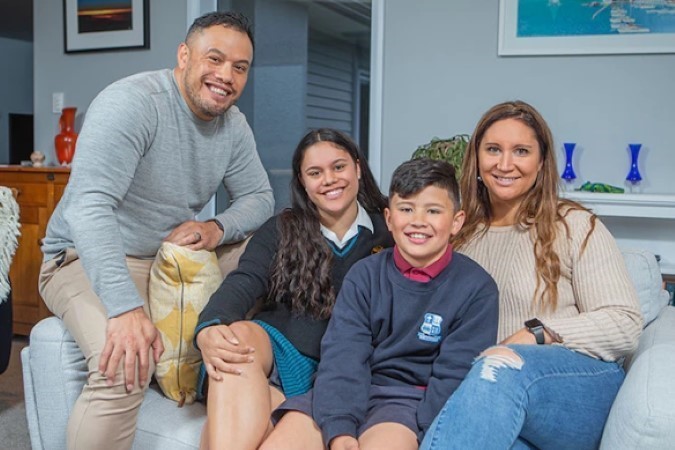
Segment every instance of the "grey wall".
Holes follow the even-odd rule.
[[[307,13],[304,6],[293,2],[274,0],[255,0],[255,12],[251,16],[254,24],[256,44],[254,63],[254,78],[248,88],[253,96],[253,114],[249,119],[255,134],[262,161],[268,169],[286,169],[290,167],[292,153],[300,138],[305,132],[305,106],[307,59]]]
[[[675,140],[672,132],[675,121],[675,54],[637,55],[497,57],[498,2],[466,0],[427,0],[413,3],[409,0],[386,0],[385,5],[381,185],[387,188],[394,167],[408,158],[414,149],[434,136],[446,137],[459,133],[470,133],[483,112],[498,102],[518,98],[529,102],[539,109],[551,127],[558,147],[559,168],[562,167],[562,142],[577,142],[579,147],[574,161],[578,179],[605,182],[622,186],[629,167],[628,142],[637,142],[645,145],[640,160],[644,193],[675,193]]]
[[[305,5],[293,1],[277,0],[233,0],[229,2],[220,0],[218,4],[219,10],[236,10],[246,15],[253,22],[255,46],[253,69],[250,73],[246,88],[238,102],[239,108],[246,116],[255,136],[258,151],[269,176],[274,193],[277,211],[289,205],[290,196],[288,187],[292,154],[298,142],[306,132],[305,111],[307,64],[308,17]],[[226,198],[219,190],[217,209],[223,208]]]
[[[137,72],[172,67],[176,64],[176,48],[185,36],[187,11],[186,2],[179,0],[150,0],[150,50],[142,50],[65,54],[63,39],[63,2],[50,0],[34,0],[34,85],[35,149],[43,151],[47,156],[47,162],[55,162],[53,139],[58,132],[59,114],[52,114],[52,92],[61,92],[65,93],[65,105],[78,107],[77,131],[89,104],[100,90],[115,80]]]
[[[33,110],[33,46],[31,42],[4,38],[0,38],[0,53],[3,59],[3,69],[0,73],[0,165],[9,163],[8,118],[9,113],[31,114]]]

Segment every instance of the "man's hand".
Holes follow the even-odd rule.
[[[254,348],[241,343],[237,337],[227,325],[214,325],[202,329],[197,335],[196,340],[202,356],[208,375],[215,380],[221,381],[222,377],[221,373],[241,374],[241,370],[235,366],[237,364],[253,362],[254,358],[253,356]]]
[[[214,221],[201,222],[195,221],[186,221],[173,230],[163,241],[170,242],[177,245],[187,247],[193,250],[198,250],[205,249],[211,251],[217,247],[223,235],[223,232]]]
[[[351,436],[343,435],[335,438],[331,440],[330,445],[330,450],[359,450],[360,448],[359,444],[357,439]]]
[[[113,385],[115,378],[115,374],[121,359],[124,358],[124,375],[126,388],[129,393],[133,389],[137,358],[138,360],[139,385],[144,386],[148,378],[149,360],[149,348],[152,347],[154,362],[157,363],[164,350],[159,333],[142,308],[140,307],[108,320],[106,332],[106,342],[99,363],[99,373],[106,375],[108,385]]]

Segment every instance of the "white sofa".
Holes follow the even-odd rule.
[[[640,296],[642,309],[647,327],[641,338],[639,348],[627,364],[628,374],[613,406],[603,434],[601,449],[675,449],[675,307],[664,307],[668,300],[668,294],[661,289],[661,276],[654,256],[644,251],[624,251],[624,258]],[[85,381],[86,367],[82,354],[59,319],[52,317],[39,322],[31,331],[30,346],[23,349],[22,356],[27,417],[33,450],[58,450],[66,448],[65,433],[68,415]],[[155,385],[148,392],[140,410],[134,449],[186,450],[198,448],[200,432],[205,416],[205,407],[198,403],[179,408],[176,403],[163,397]]]

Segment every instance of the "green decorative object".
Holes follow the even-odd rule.
[[[428,143],[420,146],[413,152],[412,159],[427,158],[446,161],[455,167],[457,180],[461,175],[461,169],[463,157],[469,142],[470,136],[466,134],[459,134],[450,138],[442,139],[435,137]]]
[[[581,191],[589,192],[610,193],[623,193],[625,192],[623,188],[614,186],[608,184],[602,183],[598,183],[586,182],[576,190]]]

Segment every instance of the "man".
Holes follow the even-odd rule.
[[[89,377],[68,421],[68,448],[130,448],[133,442],[137,413],[154,366],[163,350],[159,334],[147,314],[147,296],[150,264],[163,240],[194,249],[214,250],[219,245],[243,240],[273,213],[273,199],[269,182],[256,152],[254,138],[245,118],[234,105],[244,89],[252,62],[253,42],[249,22],[239,14],[214,12],[198,18],[189,29],[185,42],[178,47],[176,68],[138,74],[113,83],[101,92],[90,105],[78,142],[69,185],[49,224],[43,247],[45,258],[40,277],[40,292],[50,310],[62,319],[84,353],[89,369]],[[234,202],[212,221],[198,222],[193,219],[214,193],[222,181]]]

